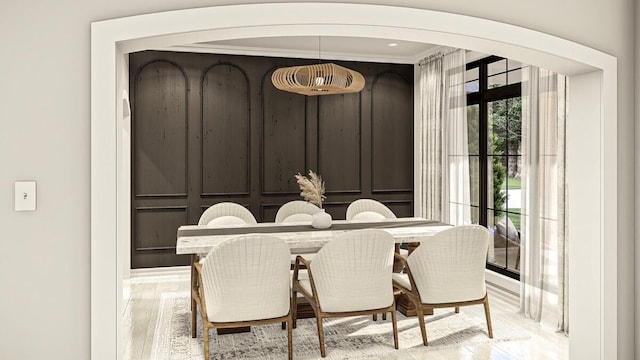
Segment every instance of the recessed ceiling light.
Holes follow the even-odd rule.
[[[398,46],[398,44],[396,43],[390,43],[388,44],[387,45],[387,46],[392,47]]]

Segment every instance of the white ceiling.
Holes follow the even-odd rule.
[[[313,36],[288,36],[286,37],[273,37],[251,38],[207,42],[181,45],[160,50],[219,53],[261,56],[274,56],[322,59],[382,62],[401,63],[415,63],[424,56],[436,50],[439,46],[431,44],[375,38],[332,36],[317,37]],[[398,44],[395,46],[388,46],[392,43]]]

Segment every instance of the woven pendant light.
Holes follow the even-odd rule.
[[[317,64],[282,68],[274,71],[272,75],[272,82],[275,87],[281,90],[310,96],[321,95],[339,94],[359,92],[363,89],[365,82],[364,78],[360,73],[332,63]]]

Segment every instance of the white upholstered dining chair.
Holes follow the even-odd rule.
[[[346,211],[346,220],[354,220],[377,221],[388,219],[395,219],[396,215],[385,205],[377,200],[369,199],[358,199],[349,204]]]
[[[292,319],[290,291],[290,253],[287,244],[277,237],[261,234],[251,234],[234,237],[213,248],[201,262],[194,264],[197,272],[197,283],[192,292],[201,314],[203,329],[205,359],[210,360],[209,341],[209,330],[213,328],[231,328],[272,323],[286,323],[288,332],[288,357],[292,360]],[[196,337],[197,316],[195,310],[192,314],[192,337]]]
[[[367,229],[346,232],[338,236],[321,248],[311,263],[302,256],[298,256],[295,263],[292,284],[292,298],[293,326],[296,327],[296,315],[297,293],[301,293],[309,302],[316,315],[321,356],[326,357],[323,326],[323,318],[355,316],[391,312],[393,329],[394,347],[398,348],[397,318],[392,283],[394,240],[391,235],[381,230]],[[303,271],[302,264],[308,269]]]
[[[347,207],[346,214],[346,220],[365,221],[382,221],[386,219],[397,219],[396,215],[385,205],[377,200],[369,199],[359,199],[354,201]],[[399,243],[395,245],[395,250],[404,256],[408,256],[408,250],[400,247]],[[383,314],[383,319],[386,319],[386,314]],[[374,316],[374,320],[376,320],[376,316]]]
[[[306,201],[298,200],[294,200],[286,203],[281,206],[276,213],[275,222],[278,223],[297,223],[312,224],[312,216],[317,213],[323,211],[319,207]],[[315,255],[319,249],[317,249],[292,250],[291,261],[292,266],[298,254],[303,254],[307,260],[311,260]]]
[[[223,202],[212,205],[204,211],[199,220],[198,225],[223,225],[246,224],[256,224],[257,222],[252,213],[245,207],[239,204],[231,202]]]
[[[281,206],[276,213],[275,222],[278,223],[285,223],[298,222],[311,223],[313,215],[322,211],[319,207],[309,202],[300,200],[294,200],[286,203]]]
[[[415,305],[424,345],[428,345],[424,319],[424,310],[433,308],[454,307],[457,314],[460,306],[483,304],[485,313],[489,338],[493,338],[488,296],[485,284],[485,267],[489,242],[489,234],[486,228],[478,225],[466,225],[451,228],[438,233],[422,241],[406,260],[398,254],[395,255],[405,264],[405,273],[393,273],[393,286],[408,296]]]

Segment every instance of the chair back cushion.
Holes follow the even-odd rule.
[[[226,225],[239,223],[238,219],[242,220],[244,224],[256,224],[257,222],[252,213],[245,207],[239,204],[231,202],[221,202],[213,205],[207,209],[205,211],[200,217],[198,225]],[[221,217],[233,217],[238,218],[231,221],[221,220],[217,223],[211,223],[211,221]]]
[[[359,199],[349,204],[346,213],[346,220],[374,220],[395,219],[396,215],[386,206],[380,202],[372,199]],[[355,216],[362,213],[367,213],[357,217]],[[381,216],[376,216],[377,213]]]
[[[313,215],[307,214],[292,214],[283,219],[280,223],[300,223],[311,224],[313,219]]]
[[[455,226],[426,239],[408,256],[407,261],[423,304],[433,304],[468,301],[481,299],[486,295],[485,278],[485,267],[489,241],[489,234],[486,228],[478,225]]]
[[[276,223],[297,222],[306,222],[311,223],[312,215],[321,211],[319,207],[311,203],[305,201],[299,200],[295,200],[286,203],[281,206],[278,210],[276,214],[275,221]]]
[[[358,221],[382,221],[386,219],[387,218],[383,215],[377,212],[371,211],[366,211],[355,214],[351,220]]]
[[[360,311],[390,307],[393,302],[392,282],[391,278],[393,265],[394,240],[391,235],[381,230],[368,229],[350,231],[338,236],[321,248],[310,264],[311,273],[320,305],[320,309],[324,312],[337,312]]]
[[[264,319],[284,316],[289,313],[290,305],[290,253],[288,245],[282,240],[270,235],[250,234],[235,237],[225,241],[210,251],[203,261],[203,286],[208,318],[210,322],[231,322]]]
[[[226,216],[222,216],[211,219],[206,225],[214,226],[227,225],[244,225],[248,223],[243,219],[239,217],[224,215]]]

